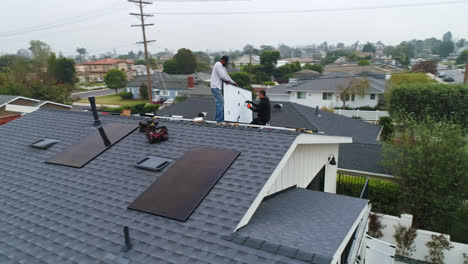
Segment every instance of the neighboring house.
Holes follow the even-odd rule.
[[[326,108],[342,107],[343,103],[339,97],[340,87],[346,87],[352,79],[363,76],[354,76],[344,73],[334,73],[329,75],[325,75],[312,80],[299,81],[291,83],[283,84],[268,89],[270,101],[283,101],[292,102],[311,107],[328,107]],[[346,107],[360,107],[367,106],[374,107],[378,105],[379,101],[383,100],[383,96],[386,86],[386,79],[378,79],[374,76],[366,77],[369,83],[369,89],[362,95],[349,95],[346,101]]]
[[[194,89],[201,89],[209,87],[195,79],[194,75],[171,75],[161,72],[157,72],[151,76],[153,99],[160,98],[166,98],[164,99],[174,98],[182,94],[187,91]],[[132,93],[135,99],[141,98],[140,93],[140,86],[143,84],[147,85],[147,76],[138,76],[126,84],[126,91]]]
[[[249,54],[243,55],[233,61],[233,62],[237,68],[238,67],[251,64],[250,63],[250,55]],[[252,65],[259,65],[260,63],[260,56],[256,55],[252,55],[252,59],[251,61]]]
[[[136,75],[136,76],[147,75],[147,72],[146,65],[135,65]],[[152,69],[150,69],[150,74],[154,74],[154,70]]]
[[[127,75],[130,80],[136,75],[136,71],[134,63],[132,60],[127,60],[113,59],[109,59],[111,58],[94,61],[90,61],[79,64],[76,65],[77,76],[81,82],[79,83],[90,81],[102,81],[105,75],[109,70],[114,69],[118,69],[124,71]]]
[[[0,125],[7,123],[22,116],[24,114],[33,112],[41,108],[52,108],[57,109],[68,110],[72,108],[71,106],[53,102],[49,101],[45,101],[24,97],[20,96],[6,95],[0,95]]]
[[[304,69],[306,70],[297,71],[299,72],[294,73],[293,78],[299,80],[309,80],[314,79],[322,75],[321,74],[321,73],[316,71],[310,70]]]
[[[349,173],[379,177],[392,177],[390,173],[383,167],[381,163],[383,159],[382,152],[382,144],[378,139],[382,128],[378,125],[372,124],[356,119],[350,118],[343,116],[290,102],[272,102],[271,117],[269,124],[273,126],[312,130],[316,133],[332,136],[341,136],[353,138],[353,144],[348,144],[340,145],[339,156],[338,171],[342,173]],[[199,98],[193,97],[188,98],[184,101],[157,111],[158,116],[182,116],[190,119],[198,116],[199,113],[207,113],[206,120],[214,120],[214,115],[215,103],[213,98]]]
[[[296,61],[300,63],[301,67],[308,63],[311,64],[317,63],[321,61],[317,60],[312,59],[314,58],[308,57],[303,57],[305,58],[299,57],[295,57],[293,58],[287,58],[279,60],[278,59],[277,66],[278,67],[283,66],[283,65],[296,62]]]
[[[100,115],[104,129],[97,130],[91,113],[41,109],[9,124],[0,127],[0,173],[2,205],[0,220],[1,231],[0,258],[5,263],[236,263],[291,263],[296,264],[355,263],[361,250],[365,249],[364,240],[370,207],[367,200],[335,195],[337,166],[328,161],[332,154],[337,156],[340,143],[351,143],[351,138],[306,134],[277,130],[264,130],[159,119],[159,124],[168,127],[169,140],[155,144],[146,143],[145,135],[136,129],[141,118]],[[203,155],[196,156],[197,163],[185,157],[195,148],[202,148],[206,155],[214,155],[219,152],[237,152],[232,164],[200,175],[198,183],[187,186],[171,182],[199,173],[198,162],[207,162]],[[136,167],[149,155],[163,157],[172,161],[160,172]],[[57,140],[57,144],[45,149],[36,149],[28,145],[46,138]],[[88,157],[80,168],[70,167],[69,163],[84,158],[76,153],[96,152]],[[185,219],[177,220],[169,217],[185,210],[187,206],[189,210]],[[151,196],[170,197],[180,193],[175,200],[169,199],[163,203],[158,200],[152,200]],[[128,227],[130,247],[124,247],[124,226]],[[156,210],[153,214],[146,213],[145,203]],[[114,126],[135,130],[119,135],[121,131]],[[135,208],[135,201],[145,201],[141,209]],[[208,180],[212,173],[220,175],[215,181]],[[153,188],[164,188],[165,192],[152,193]],[[101,140],[108,141],[107,146],[93,143]],[[169,211],[157,211],[163,205]],[[177,178],[170,179],[178,171]],[[63,159],[73,156],[71,160]]]
[[[379,74],[387,74],[389,75],[396,72],[403,72],[403,70],[391,65],[362,65],[362,66],[355,63],[354,64],[334,65],[327,65],[324,70],[323,74],[327,75],[329,74],[338,72],[339,73],[358,74],[364,71],[369,72],[373,72]]]

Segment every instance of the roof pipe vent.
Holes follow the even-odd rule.
[[[95,97],[93,96],[89,96],[88,99],[90,103],[93,114],[94,120],[94,126],[100,126],[101,124],[101,120],[100,122],[98,114],[95,101]]]
[[[126,226],[123,227],[124,237],[124,245],[122,249],[123,252],[128,252],[132,247],[131,243],[130,242],[129,232],[129,228]]]
[[[315,111],[316,116],[319,116],[319,110],[318,112],[319,109],[317,105]]]
[[[283,106],[283,104],[276,104],[272,107],[276,109],[282,110]]]

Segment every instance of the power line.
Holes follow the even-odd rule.
[[[53,22],[47,23],[45,24],[28,27],[17,29],[12,31],[0,32],[0,37],[4,37],[20,35],[29,33],[42,31],[51,29],[58,28],[83,22],[87,21],[92,18],[102,18],[103,15],[110,13],[114,11],[114,9],[118,9],[124,6],[126,2],[117,1],[111,5],[97,10],[84,13],[80,15],[73,16],[60,19]]]
[[[328,12],[351,11],[365,10],[388,9],[414,7],[435,6],[457,4],[468,3],[468,0],[453,0],[451,1],[425,2],[417,3],[398,4],[382,5],[366,6],[352,7],[330,8],[304,9],[306,10],[280,10],[258,11],[242,11],[220,12],[161,12],[155,13],[158,15],[219,15],[257,15],[262,14],[266,15],[277,14],[296,14],[305,13]]]

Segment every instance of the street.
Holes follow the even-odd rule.
[[[107,95],[115,94],[115,90],[113,89],[103,89],[101,90],[92,91],[86,92],[80,92],[71,94],[70,98],[85,99],[89,97],[90,96],[95,96],[95,97]],[[121,92],[125,89],[122,88],[117,90],[119,91],[117,92]]]

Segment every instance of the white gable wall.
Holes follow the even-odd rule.
[[[291,94],[273,94],[269,95],[270,101],[282,101],[291,102],[315,108],[317,106],[320,108],[324,106],[328,108],[341,107],[343,102],[333,93],[332,100],[323,100],[323,92],[305,92],[305,99],[297,99],[297,92],[291,92]],[[378,103],[378,94],[375,95],[375,99],[370,99],[371,93],[367,93],[363,96],[355,95],[355,101],[347,101],[346,104],[349,107],[357,107],[368,106],[375,107]]]

